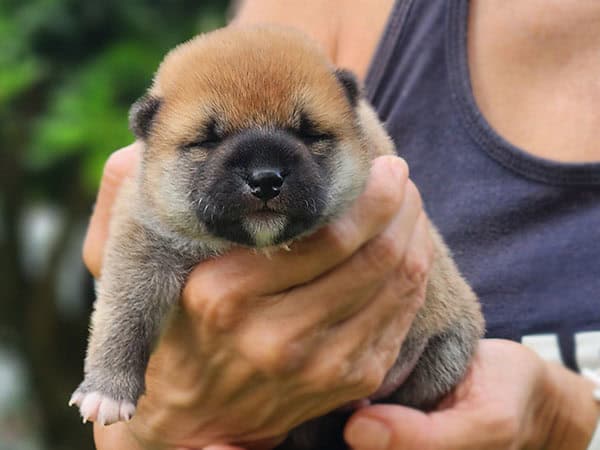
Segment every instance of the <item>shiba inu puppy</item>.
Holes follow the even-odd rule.
[[[332,67],[314,43],[298,32],[275,27],[257,26],[223,29],[194,38],[171,51],[160,66],[150,90],[131,108],[130,123],[136,137],[144,143],[143,159],[137,178],[124,187],[114,209],[92,324],[83,380],[70,401],[79,406],[84,419],[108,424],[133,417],[137,401],[144,392],[144,376],[150,353],[178,299],[189,271],[202,260],[216,256],[235,245],[259,248],[283,246],[312,232],[341,215],[360,194],[366,181],[373,157],[395,153],[393,145],[350,72]],[[456,268],[435,228],[431,228],[436,257],[428,282],[425,303],[416,318],[396,362],[371,400],[393,402],[429,409],[462,378],[484,326],[477,299]],[[292,432],[285,448],[322,448],[322,433],[332,433],[326,418],[308,422]]]

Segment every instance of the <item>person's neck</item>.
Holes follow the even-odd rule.
[[[482,111],[490,123],[510,141],[539,156],[573,162],[600,161],[600,113],[597,106],[600,102],[600,0],[508,0],[500,2],[490,2],[486,0],[472,0],[469,21],[469,62],[475,96]]]

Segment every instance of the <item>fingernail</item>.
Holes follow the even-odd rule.
[[[390,444],[391,436],[390,432],[387,426],[375,419],[360,417],[353,421],[348,427],[346,434],[346,439],[348,443],[353,449],[360,450],[386,450]]]

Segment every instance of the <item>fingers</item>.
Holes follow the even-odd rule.
[[[355,450],[393,450],[401,448],[405,450],[498,450],[512,448],[509,435],[496,427],[490,429],[482,411],[474,411],[466,409],[451,409],[428,414],[398,405],[376,405],[359,410],[347,423],[344,436],[349,445]]]
[[[463,447],[434,447],[434,443],[431,438],[432,434],[437,432],[433,427],[430,418],[422,412],[400,406],[377,405],[371,407],[363,408],[353,415],[346,425],[344,436],[347,443],[355,450],[392,450],[396,449],[411,450],[425,450],[459,449]]]
[[[308,284],[293,289],[290,293],[294,298],[293,302],[281,302],[274,304],[271,311],[282,314],[281,318],[293,323],[294,318],[303,320],[315,327],[323,328],[328,325],[333,325],[347,319],[360,311],[377,290],[381,287],[385,280],[404,260],[406,251],[421,211],[421,200],[413,184],[409,181],[405,198],[399,211],[385,230],[366,244],[347,260],[337,267]]]
[[[428,238],[427,230],[419,231],[418,240],[413,239],[417,223],[422,214],[422,205],[420,196],[414,184],[409,181],[406,187],[406,194],[400,210],[384,231],[365,245],[341,265],[307,285],[296,288],[293,293],[299,298],[293,305],[297,314],[301,312],[305,316],[310,315],[311,310],[317,310],[316,316],[321,317],[321,322],[317,322],[318,326],[335,324],[350,317],[362,309],[369,298],[363,295],[358,298],[353,294],[366,289],[374,290],[379,288],[392,272],[398,271],[397,275],[407,280],[404,272],[408,261],[412,270],[417,270],[417,264],[412,260],[416,258],[422,259],[422,250]],[[400,298],[402,292],[415,286],[403,282],[405,286],[400,286],[395,298]],[[314,298],[330,299],[330,301],[314,302]],[[425,263],[418,270],[426,270]],[[412,253],[407,255],[409,247]],[[407,261],[407,256],[412,259]]]
[[[123,180],[128,176],[133,174],[139,160],[141,149],[141,143],[135,143],[112,154],[105,166],[97,199],[83,246],[83,260],[88,269],[95,278],[99,278],[102,261],[103,250],[108,234],[109,224],[112,206]]]
[[[494,346],[493,341],[482,341],[466,376],[448,397],[432,412],[426,413],[398,405],[377,405],[364,408],[356,412],[347,423],[344,437],[353,450],[394,450],[400,448],[404,450],[503,450],[523,447],[523,426],[529,416],[526,405],[521,404],[522,391],[528,391],[528,379],[532,361],[511,359],[506,346]]]
[[[237,347],[255,364],[270,373],[278,373],[297,369],[304,361],[304,356],[313,354],[312,349],[323,345],[325,338],[330,346],[333,339],[329,329],[343,322],[349,339],[337,338],[336,342],[342,341],[339,348],[365,348],[357,343],[365,340],[383,325],[385,320],[395,318],[399,310],[416,311],[420,305],[405,294],[417,286],[404,272],[407,248],[415,248],[411,256],[419,259],[422,271],[427,269],[427,258],[420,255],[428,250],[416,251],[420,247],[427,248],[426,242],[428,235],[418,192],[410,182],[407,186],[407,194],[400,211],[384,231],[338,267],[312,282],[290,290],[281,295],[252,305],[258,307],[239,306],[237,316],[247,318],[240,323],[243,328],[238,335]],[[205,321],[209,325],[219,321],[218,315],[235,315],[227,300],[212,300],[213,308],[205,308]],[[376,295],[389,277],[393,280],[393,286],[375,301]],[[348,320],[358,315],[363,316],[357,323]],[[420,231],[415,234],[415,227],[420,219]],[[207,329],[204,336],[210,336],[211,330]],[[369,309],[368,313],[363,313],[362,309]]]
[[[329,270],[348,258],[367,241],[381,232],[398,212],[404,199],[404,188],[407,181],[408,171],[404,161],[396,157],[383,157],[375,159],[365,191],[346,214],[334,223],[317,232],[313,236],[292,244],[291,252],[279,251],[270,258],[258,256],[247,250],[234,251],[216,261],[206,261],[190,275],[183,297],[184,302],[195,297],[194,292],[219,292],[232,290],[230,279],[236,279],[236,288],[246,296],[279,292],[309,281]]]
[[[427,273],[432,261],[429,242],[430,238],[428,223],[425,215],[421,213],[409,244],[414,250],[407,251],[404,261],[392,272],[373,302],[364,311],[338,326],[336,334],[328,345],[333,348],[342,349],[355,339],[354,348],[363,350],[361,355],[353,355],[354,365],[353,371],[361,396],[367,396],[382,388],[389,389],[382,385],[382,376],[386,375],[397,359],[401,347],[418,310],[423,306],[425,299]],[[409,272],[406,267],[418,267],[423,273]],[[416,257],[417,263],[408,260]],[[369,381],[374,381],[374,390]]]
[[[295,319],[300,329],[307,324],[321,327],[321,323],[335,323],[359,311],[365,305],[358,300],[369,298],[364,294],[374,290],[403,258],[422,208],[420,195],[412,182],[407,182],[402,188],[401,197],[387,202],[385,217],[386,223],[378,223],[383,218],[379,213],[375,213],[380,195],[369,192],[349,214],[331,226],[329,230],[309,242],[297,252],[281,252],[271,260],[246,254],[226,255],[218,261],[206,261],[191,274],[183,293],[183,303],[185,307],[208,323],[226,327],[247,313],[247,305],[239,303],[256,295],[262,297],[272,289],[287,290],[295,284],[302,284],[292,292],[295,301],[272,303],[270,320],[286,320]],[[363,239],[371,239],[370,233],[378,227],[385,230],[358,251]],[[330,273],[323,275],[337,259],[341,259],[342,264]],[[381,162],[376,167],[382,168],[395,158],[380,158]],[[340,250],[343,244],[354,255],[346,255]],[[364,219],[375,214],[376,220]],[[386,184],[370,190],[381,190]],[[330,240],[335,235],[336,244]],[[289,331],[293,333],[294,327],[290,326]],[[382,178],[384,174],[380,173],[377,179]],[[390,188],[398,190],[395,184]],[[312,279],[312,283],[304,284]]]
[[[352,399],[367,397],[379,389],[387,373],[394,363],[418,309],[423,303],[425,295],[425,283],[416,286],[406,278],[403,268],[399,267],[390,276],[382,287],[369,301],[368,305],[359,313],[328,330],[326,336],[316,343],[307,370],[313,383],[325,389],[332,389],[336,386],[345,385],[347,394]]]

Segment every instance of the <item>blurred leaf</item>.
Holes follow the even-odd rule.
[[[24,272],[21,241],[34,238],[33,233],[21,240],[21,218],[31,204],[57,204],[64,213],[65,225],[53,254],[55,262],[69,254],[68,240],[81,238],[74,235],[77,224],[86,222],[104,163],[110,152],[134,140],[126,125],[129,105],[150,85],[152,75],[166,51],[197,33],[223,25],[228,0],[0,0],[0,277],[3,288],[0,316],[0,339],[7,335],[23,352],[34,383],[35,411],[39,421],[43,444],[39,447],[48,450],[93,450],[91,430],[77,425],[77,415],[65,407],[67,392],[81,378],[81,361],[72,355],[83,355],[87,321],[81,318],[71,321],[59,315],[56,271],[62,264],[51,264],[36,284]],[[87,278],[86,306],[91,307],[94,284]],[[70,272],[76,284],[80,282],[80,266]]]
[[[0,104],[7,104],[12,99],[16,97],[29,88],[39,80],[42,74],[41,64],[34,59],[28,59],[11,65],[4,64],[0,65]]]
[[[76,74],[62,87],[53,96],[48,113],[40,121],[36,130],[33,143],[27,155],[28,166],[33,169],[46,169],[60,159],[75,154],[82,156],[85,168],[85,179],[88,187],[95,187],[101,172],[100,160],[104,161],[112,151],[127,144],[134,139],[128,129],[127,116],[129,105],[142,94],[151,81],[151,76],[163,56],[150,47],[130,42],[117,44],[106,51]]]
[[[19,95],[40,79],[42,72],[42,65],[39,60],[30,50],[27,45],[27,33],[21,22],[21,16],[17,16],[11,19],[10,16],[0,13],[0,105],[7,104],[11,100]],[[2,7],[0,11],[4,11]]]

